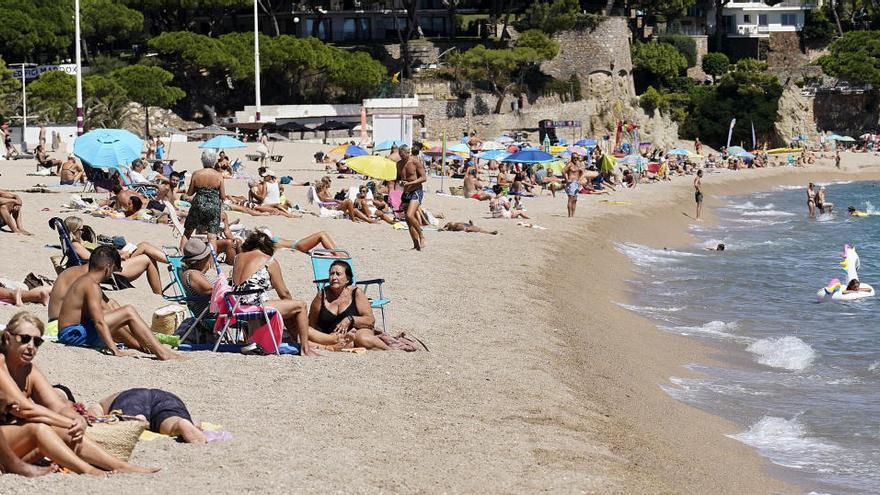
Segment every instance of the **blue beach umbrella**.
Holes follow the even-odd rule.
[[[580,139],[574,144],[577,146],[590,147],[594,147],[597,145],[597,141],[592,139]]]
[[[501,161],[512,163],[542,163],[556,160],[553,156],[548,153],[535,149],[527,149],[513,153]]]
[[[375,145],[373,148],[374,151],[380,151],[389,150],[395,146],[399,147],[406,144],[406,143],[400,140],[385,140]]]
[[[687,150],[680,148],[676,148],[669,151],[668,154],[673,155],[681,155],[686,156],[690,154],[691,153]]]
[[[199,148],[206,149],[225,149],[246,148],[245,143],[233,137],[225,135],[219,135],[212,138],[199,146]]]
[[[733,155],[738,155],[739,153],[748,152],[743,147],[739,146],[733,146],[727,149],[728,154]]]
[[[74,145],[74,154],[91,167],[103,169],[112,169],[127,165],[140,158],[143,147],[144,141],[134,134],[126,130],[116,129],[96,129],[76,138]]]
[[[739,158],[747,159],[749,160],[754,159],[754,155],[748,152],[744,151],[742,152],[737,153],[733,156],[735,156]]]
[[[461,143],[457,143],[447,147],[447,151],[451,151],[452,152],[469,154],[471,150],[470,149],[467,144]]]
[[[481,153],[477,155],[478,158],[486,160],[502,160],[511,154],[504,150],[489,150]]]

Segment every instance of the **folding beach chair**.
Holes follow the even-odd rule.
[[[65,269],[75,266],[79,266],[87,263],[87,261],[82,259],[76,252],[72,244],[72,240],[63,220],[57,217],[53,217],[49,221],[50,228],[57,231],[62,252],[62,259],[59,265]]]
[[[214,320],[209,313],[208,305],[196,315],[190,303],[206,303],[210,301],[210,296],[187,296],[183,281],[183,275],[186,270],[179,248],[167,246],[162,246],[168,261],[168,269],[171,280],[162,290],[162,297],[167,301],[185,305],[192,321],[186,329],[180,328],[182,334],[180,338],[181,342],[185,342],[190,333],[197,328],[200,323],[204,321],[209,327],[213,326]],[[219,276],[223,275],[218,271]]]
[[[386,331],[387,325],[387,320],[385,306],[392,302],[384,297],[384,279],[380,279],[358,280],[356,274],[353,261],[348,251],[336,248],[331,250],[325,249],[314,249],[310,254],[311,261],[316,289],[318,291],[322,290],[328,283],[329,271],[332,263],[338,260],[344,261],[348,263],[352,270],[353,278],[353,284],[360,287],[368,297],[370,301],[371,308],[380,310],[382,321],[382,329]],[[378,286],[378,299],[369,298],[368,289],[372,285]]]

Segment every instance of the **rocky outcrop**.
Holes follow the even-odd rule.
[[[202,127],[200,123],[185,120],[171,110],[154,107],[149,107],[150,120],[150,129],[156,128],[157,126],[175,128],[181,130],[188,130]],[[128,107],[128,112],[122,123],[122,128],[129,130],[138,135],[143,137],[145,129],[145,114],[143,106],[137,103],[131,102]]]

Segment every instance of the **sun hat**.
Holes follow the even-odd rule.
[[[261,176],[264,177],[270,176],[274,178],[277,178],[277,174],[272,170],[270,169],[266,169]]]
[[[210,255],[210,251],[205,242],[197,238],[193,238],[188,240],[183,249],[184,254],[183,259],[186,261],[197,261],[205,258]]]

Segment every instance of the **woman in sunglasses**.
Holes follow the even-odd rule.
[[[43,374],[33,363],[38,349],[42,344],[44,327],[40,319],[28,312],[21,312],[12,317],[0,339],[0,392],[15,406],[0,412],[0,432],[15,453],[20,456],[26,456],[35,449],[60,466],[78,473],[98,475],[105,471],[151,473],[158,470],[138,467],[114,457],[84,435],[87,422],[67,403],[59,398]]]

